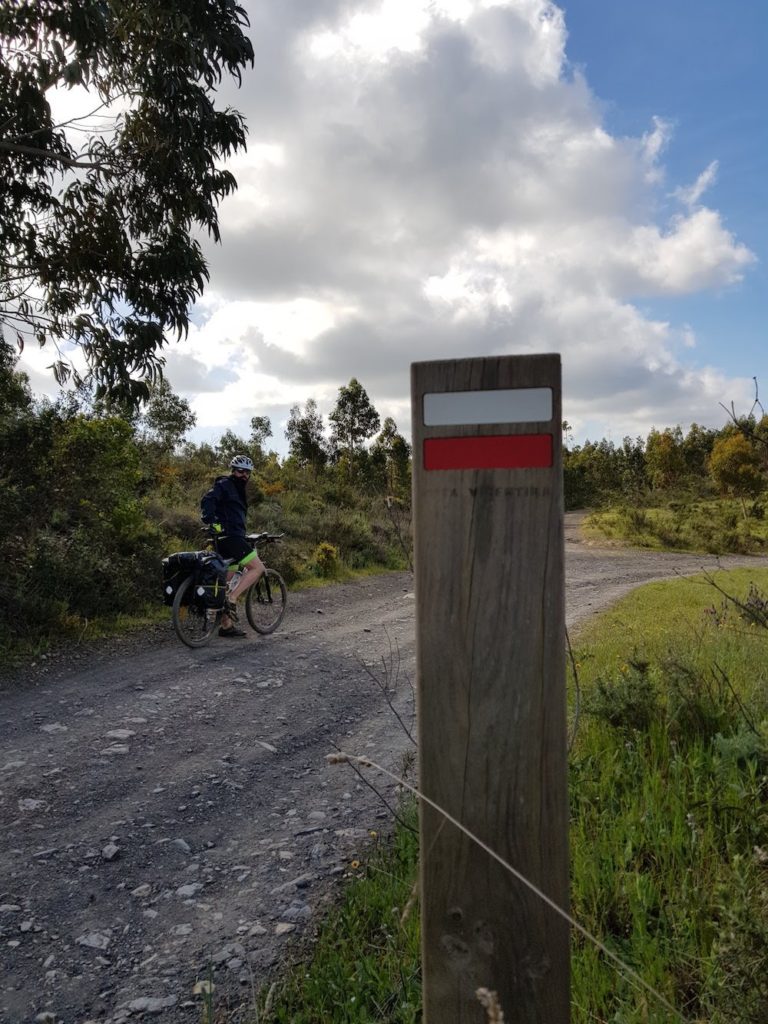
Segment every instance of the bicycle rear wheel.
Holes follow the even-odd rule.
[[[260,580],[247,591],[245,597],[245,608],[248,621],[254,630],[263,635],[271,634],[278,627],[284,616],[287,602],[287,589],[281,576],[274,570],[267,568]]]
[[[189,601],[191,589],[194,585],[194,579],[190,575],[179,587],[174,598],[172,610],[172,621],[175,632],[181,641],[186,645],[192,648],[198,648],[207,644],[210,640],[219,624],[221,616],[221,610],[207,609]]]

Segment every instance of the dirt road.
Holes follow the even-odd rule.
[[[196,981],[214,981],[216,1004],[247,1008],[252,984],[260,985],[297,937],[318,915],[353,858],[364,858],[371,832],[386,828],[389,816],[379,800],[344,767],[327,767],[324,756],[337,745],[397,767],[410,744],[365,666],[397,685],[396,706],[407,724],[413,718],[413,579],[406,574],[391,575],[292,595],[286,623],[274,638],[220,641],[197,653],[182,647],[165,627],[144,638],[103,644],[74,658],[45,660],[0,688],[0,1021],[115,1022],[159,1017],[168,1024],[200,1021]],[[579,542],[578,519],[570,516],[567,531],[567,607],[570,626],[641,582],[715,566],[711,558],[589,548]],[[729,559],[722,564],[754,564],[759,560]],[[391,796],[392,786],[379,779],[381,792]]]

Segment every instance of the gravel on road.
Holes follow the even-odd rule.
[[[337,747],[368,756],[396,771],[412,745],[388,704],[390,700],[407,726],[414,720],[414,598],[411,574],[394,573],[292,594],[282,630],[268,638],[218,639],[197,652],[180,646],[169,626],[44,660],[0,684],[0,1022],[115,1023],[161,1016],[167,1024],[200,1021],[202,990],[212,982],[216,1006],[230,1007],[232,1021],[246,1020],[254,987],[275,976],[299,936],[309,934],[355,858],[363,861],[373,832],[386,832],[392,818],[377,794],[343,766],[329,767],[324,758]],[[567,518],[567,619],[571,627],[641,582],[717,567],[712,557],[591,548],[580,541],[577,516]],[[391,782],[374,774],[370,780],[391,803],[396,800]],[[765,559],[722,559],[722,565],[765,564]]]

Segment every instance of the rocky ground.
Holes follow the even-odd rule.
[[[123,1022],[159,1017],[169,1024],[200,1021],[202,990],[211,985],[216,1006],[230,1008],[232,1021],[247,1020],[253,990],[272,978],[336,893],[353,860],[363,860],[375,833],[386,831],[391,817],[379,798],[346,767],[328,767],[325,757],[335,746],[370,756],[396,770],[411,744],[380,688],[385,683],[406,726],[413,718],[413,590],[409,574],[389,575],[292,595],[285,623],[274,637],[214,642],[198,652],[182,647],[167,626],[135,637],[66,652],[1,681],[0,709],[0,1020],[6,1022]],[[578,517],[569,517],[567,535],[567,606],[570,626],[641,582],[715,566],[713,558],[591,548],[579,542]],[[385,798],[394,798],[390,782],[371,776]],[[756,564],[754,559],[728,559],[724,564]]]

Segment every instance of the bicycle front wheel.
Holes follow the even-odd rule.
[[[175,595],[172,610],[172,621],[175,632],[181,641],[186,645],[192,648],[198,648],[206,645],[212,637],[219,623],[221,616],[221,610],[207,609],[189,601],[194,583],[194,579],[190,576],[179,587]]]
[[[260,580],[247,591],[245,597],[245,608],[248,621],[254,630],[263,635],[271,634],[278,627],[284,616],[287,602],[287,588],[282,578],[275,570],[266,569]]]

